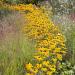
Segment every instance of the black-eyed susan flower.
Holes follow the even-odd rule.
[[[31,63],[27,64],[26,63],[25,67],[27,70],[31,70],[33,66],[32,65]]]
[[[42,68],[40,69],[44,72],[47,72],[47,68]]]
[[[44,59],[40,56],[34,56],[34,58],[38,61],[42,61]]]
[[[32,73],[27,73],[24,75],[35,75]]]
[[[57,58],[57,59],[62,60],[62,55],[60,54],[56,54]]]
[[[43,61],[42,65],[43,63],[43,67],[44,66],[48,67],[50,62],[48,61]]]
[[[47,71],[47,73],[45,74],[49,75],[53,75],[53,72],[51,71]]]
[[[42,66],[42,64],[37,64],[36,63],[35,68],[40,69]]]

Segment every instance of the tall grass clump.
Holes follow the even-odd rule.
[[[26,37],[21,33],[20,29],[22,24],[25,24],[25,21],[23,19],[23,15],[22,15],[18,13],[13,13],[15,14],[11,14],[6,17],[5,17],[1,20],[0,21],[0,75],[24,75],[24,71],[25,72],[23,68],[25,63],[27,62],[28,63],[29,61],[33,61],[31,60],[34,52],[34,47],[32,43],[30,43],[32,42],[28,40],[27,37]]]

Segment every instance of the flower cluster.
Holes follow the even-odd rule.
[[[29,5],[25,5],[19,4],[21,5],[12,6],[10,7],[17,10],[24,11],[25,15],[26,23],[23,27],[22,30],[25,35],[29,37],[27,38],[33,39],[31,40],[35,40],[36,44],[35,47],[36,45],[36,49],[33,59],[35,60],[33,61],[37,63],[35,64],[33,64],[29,63],[25,65],[26,73],[26,75],[37,75],[35,74],[44,75],[52,75],[56,72],[57,68],[58,66],[59,68],[59,64],[62,66],[60,63],[60,61],[62,61],[63,56],[66,52],[65,41],[63,36],[60,31],[58,27],[53,24],[53,23],[42,10],[42,9],[39,8],[34,5],[30,4]]]
[[[33,11],[34,10],[32,6],[32,4],[27,5],[26,3],[26,5],[22,4],[17,4],[19,5],[8,5],[8,8],[13,10],[22,11],[28,10]]]

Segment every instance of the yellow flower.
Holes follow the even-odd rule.
[[[34,66],[38,69],[42,67],[42,64],[37,64]]]
[[[54,45],[56,44],[52,45],[51,44],[50,48],[53,49],[57,46]]]
[[[47,75],[53,75],[53,72],[51,71],[47,71]]]
[[[52,58],[52,59],[56,64],[57,60],[56,58]]]
[[[46,57],[49,57],[49,51],[45,51],[44,54]]]
[[[48,51],[48,48],[40,47],[41,48],[37,48],[37,50],[42,52],[43,51]]]
[[[35,59],[39,61],[42,61],[43,60],[42,57],[38,56],[34,56]]]
[[[32,65],[31,63],[27,64],[26,63],[25,67],[27,70],[31,70],[33,66]]]
[[[61,51],[61,53],[66,54],[66,51]]]
[[[39,43],[42,44],[44,46],[48,46],[48,44],[49,44],[47,40],[44,40]]]
[[[53,71],[51,72],[55,72],[56,70],[56,68],[51,68],[49,69]]]
[[[56,53],[61,51],[61,48],[55,48],[54,52]]]
[[[56,54],[58,59],[61,60],[62,60],[62,55],[60,54]]]
[[[56,68],[56,64],[55,66],[56,63],[52,64],[49,64],[48,68],[53,71],[54,70],[55,72]]]
[[[43,61],[43,63],[42,64],[47,67],[49,66],[49,61]]]
[[[39,69],[35,69],[31,71],[32,73],[37,74],[38,70]]]
[[[42,71],[47,72],[47,68],[41,68]]]
[[[26,75],[35,75],[31,73],[30,73],[26,73]]]

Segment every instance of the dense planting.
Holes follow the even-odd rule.
[[[71,38],[75,39],[74,38],[74,28],[73,26],[73,31],[70,26],[70,28],[66,28],[65,26],[57,25],[55,24],[61,24],[56,22],[58,22],[58,20],[55,20],[55,16],[53,15],[52,8],[46,7],[48,6],[42,6],[42,3],[39,7],[39,3],[38,5],[34,5],[36,4],[35,0],[33,1],[35,2],[30,1],[34,4],[29,4],[30,2],[28,4],[18,4],[12,3],[14,4],[7,3],[11,0],[5,2],[4,4],[1,0],[0,3],[1,17],[0,24],[0,42],[1,40],[0,47],[0,56],[1,60],[0,65],[1,72],[0,74],[5,75],[5,74],[8,75],[21,75],[19,74],[24,75],[67,75],[74,74],[74,59],[74,42],[75,41],[71,41],[70,42]],[[73,55],[72,60],[73,62],[69,63],[69,59],[67,59],[69,54],[68,52],[73,50]],[[68,34],[69,34],[70,37],[72,35],[72,37],[70,38],[69,36],[68,38]],[[72,32],[71,35],[69,33],[69,29],[71,33]],[[72,43],[71,47],[68,45]],[[4,14],[6,13],[6,15],[4,18]],[[64,25],[63,22],[62,25]],[[52,22],[54,21],[55,23]],[[47,9],[49,8],[49,10]],[[9,48],[8,46],[9,44]],[[72,47],[73,45],[73,49]],[[71,58],[71,55],[70,56]]]
[[[60,31],[58,27],[54,25],[52,21],[49,20],[45,13],[43,13],[43,11],[39,8],[30,4],[28,5],[20,5],[12,7],[13,8],[17,10],[24,11],[25,11],[26,14],[25,15],[26,23],[24,27],[22,29],[23,33],[27,36],[28,36],[28,38],[34,41],[35,41],[36,51],[35,51],[33,59],[35,59],[32,61],[36,62],[35,64],[31,64],[29,61],[28,65],[27,63],[25,69],[27,74],[38,74],[38,73],[51,75],[56,72],[58,66],[59,69],[62,66],[60,62],[61,60],[62,62],[63,55],[65,55],[66,50],[65,45],[65,41],[63,36]]]

